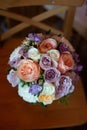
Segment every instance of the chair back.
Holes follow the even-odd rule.
[[[1,41],[5,40],[18,32],[22,30],[31,26],[32,25],[38,28],[40,28],[46,31],[51,30],[52,33],[57,34],[64,34],[65,37],[68,38],[70,37],[72,31],[72,27],[74,18],[75,12],[76,7],[81,6],[83,2],[83,0],[75,0],[75,2],[72,1],[74,0],[0,0],[0,15],[3,16],[7,17],[7,18],[16,20],[20,22],[20,23],[13,27],[8,29],[6,32],[0,34],[0,39]],[[51,10],[48,11],[48,10],[40,14],[40,12],[38,12],[39,14],[31,18],[24,16],[20,14],[18,14],[14,12],[9,11],[10,7],[11,9],[17,7],[36,6],[42,6],[44,5],[61,5],[61,7],[60,8],[56,6]],[[51,17],[56,14],[63,12],[63,11],[67,12],[65,13],[65,17],[64,21],[63,30],[61,31],[57,29],[59,28],[55,28],[48,25],[44,23],[42,23],[42,21],[50,17]]]

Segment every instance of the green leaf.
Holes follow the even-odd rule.
[[[68,97],[71,95],[69,94],[63,97],[58,100],[59,103],[69,105],[69,101]]]
[[[40,75],[40,79],[44,79],[44,74],[42,72]]]
[[[35,42],[32,42],[32,46],[35,46]]]
[[[29,47],[30,46],[25,46],[24,53],[26,53],[28,51]]]
[[[47,106],[48,105],[44,105],[42,102],[38,102],[39,105],[40,103],[41,107],[46,108]]]
[[[21,84],[22,88],[25,84],[25,81],[21,80],[20,81],[22,85]]]
[[[44,80],[42,79],[40,79],[38,83],[41,85],[43,85]]]
[[[11,68],[15,71],[17,71],[17,69],[13,67]]]
[[[22,80],[20,80],[20,81],[22,85],[20,86],[24,87],[24,85],[27,85],[29,88],[32,84],[32,82],[26,82]]]
[[[29,88],[32,84],[32,82],[28,82],[28,83]]]

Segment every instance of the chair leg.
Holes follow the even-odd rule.
[[[63,32],[64,30],[64,36],[69,39],[72,34],[72,29],[73,25],[72,27],[73,23],[75,14],[76,7],[69,7],[68,11],[66,11],[66,15],[64,23]]]

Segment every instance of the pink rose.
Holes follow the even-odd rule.
[[[26,59],[28,60],[22,59],[24,60],[21,60],[17,69],[17,73],[18,77],[26,82],[31,82],[38,79],[39,77],[40,72],[40,68],[39,64],[31,60]]]
[[[66,53],[61,54],[61,55],[58,62],[58,69],[61,73],[65,73],[67,71],[72,69],[74,65],[74,61],[71,54],[66,52]]]
[[[55,39],[49,38],[45,40],[44,40],[39,44],[38,49],[39,49],[41,53],[45,53],[49,50],[54,49],[57,47],[57,43]]]

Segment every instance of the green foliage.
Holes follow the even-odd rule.
[[[44,79],[44,74],[42,73],[40,73],[40,79]]]
[[[23,88],[25,84],[26,85],[31,86],[32,84],[32,82],[26,82],[22,80],[20,80],[20,81],[22,85]]]
[[[69,101],[68,97],[71,95],[69,94],[59,99],[58,100],[59,103],[69,105]]]
[[[40,104],[42,108],[46,108],[47,106],[46,104],[45,106],[42,102],[38,102],[39,106]]]
[[[29,46],[25,46],[24,51],[24,53],[28,52]]]

